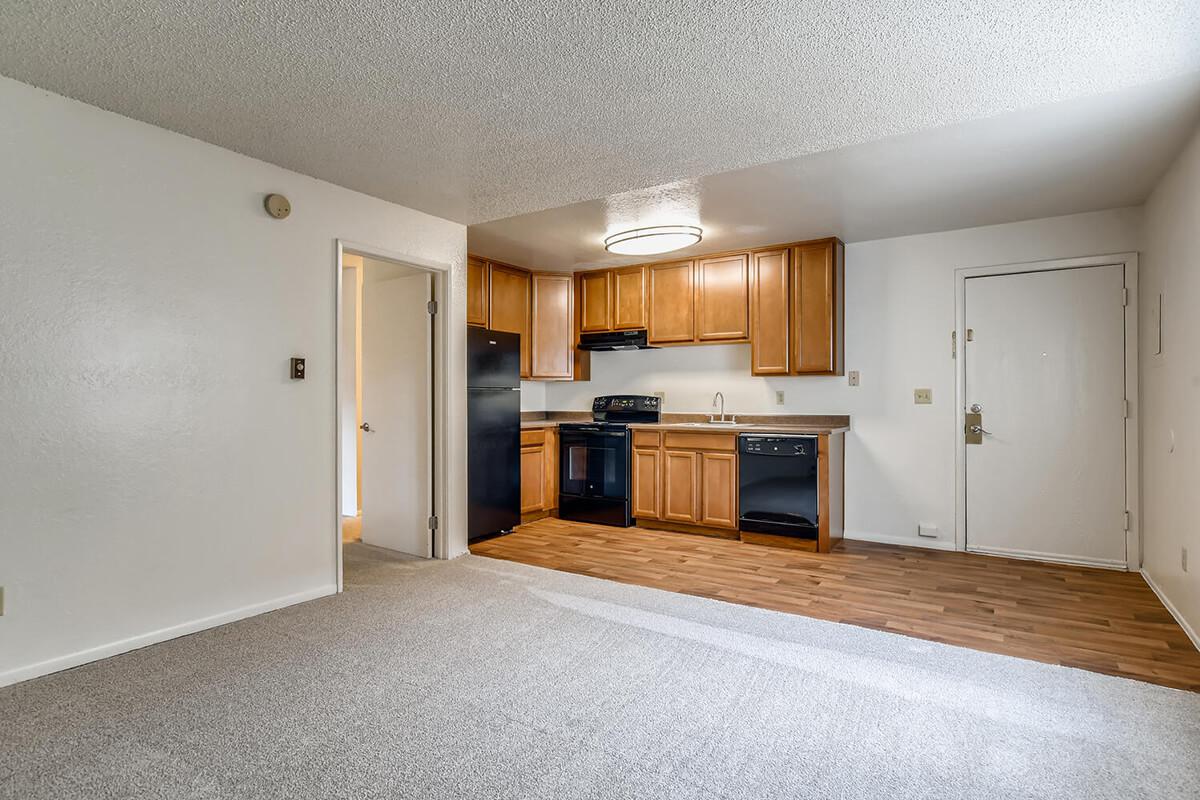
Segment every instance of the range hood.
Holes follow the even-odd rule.
[[[648,344],[647,331],[644,329],[597,333],[584,333],[580,335],[579,349],[593,351],[616,351],[654,349],[659,349]]]

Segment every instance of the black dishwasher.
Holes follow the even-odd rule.
[[[744,531],[778,534],[817,540],[819,515],[818,502],[818,441],[816,436],[741,433],[739,437],[739,528]]]

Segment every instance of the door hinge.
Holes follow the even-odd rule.
[[[952,354],[951,352],[952,359],[956,359],[957,355],[957,331],[952,331],[951,335],[952,345]]]
[[[1127,509],[1124,513],[1125,521],[1124,530],[1127,532],[1131,530],[1131,513]]]
[[[1128,306],[1129,300],[1129,291],[1126,286],[1122,291],[1122,306],[1124,307]]]
[[[438,517],[436,515],[428,517],[428,529],[432,531],[438,530],[439,522]]]
[[[1129,401],[1127,398],[1123,400],[1123,418],[1128,419],[1130,415],[1130,406]]]
[[[430,300],[427,304],[427,312],[431,315],[436,315],[438,309],[438,305],[436,300]]]

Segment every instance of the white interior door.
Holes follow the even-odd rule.
[[[384,279],[372,279],[373,262],[368,262],[363,286],[362,315],[362,402],[364,433],[362,439],[362,540],[366,543],[424,557],[433,556],[428,520],[432,513],[432,327],[426,304],[431,298],[431,278],[428,273],[409,271],[401,277],[391,277],[386,270],[379,270]]]
[[[1116,265],[967,278],[965,282],[965,407],[980,406],[983,443],[966,445],[966,549],[1067,562],[1125,567],[1126,563],[1124,266]]]

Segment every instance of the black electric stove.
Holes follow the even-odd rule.
[[[560,425],[560,481],[559,514],[564,519],[625,527],[633,525],[630,497],[630,463],[631,437],[628,424],[638,422],[659,422],[661,400],[654,396],[630,395],[594,397],[592,408],[593,423],[568,423]]]

